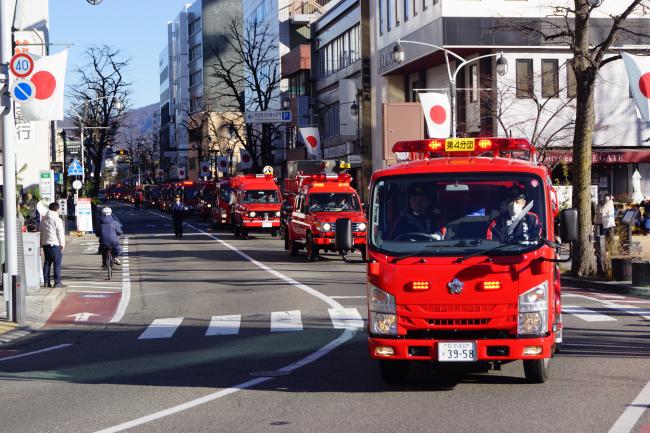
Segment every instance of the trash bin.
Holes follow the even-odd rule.
[[[646,261],[640,261],[638,262],[633,262],[631,266],[632,284],[636,286],[646,286],[650,285],[650,262]]]

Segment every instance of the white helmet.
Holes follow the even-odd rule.
[[[112,209],[109,207],[104,207],[102,210],[102,215],[111,215],[112,213]]]

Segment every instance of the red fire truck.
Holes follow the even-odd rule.
[[[196,214],[198,205],[200,200],[199,191],[201,187],[201,183],[189,180],[185,180],[176,183],[176,189],[175,194],[181,196],[181,199],[185,206],[187,214],[192,215]]]
[[[232,197],[231,194],[233,190],[232,185],[231,178],[220,179],[216,186],[215,197],[211,215],[211,224],[212,228],[219,229],[226,225],[231,224],[232,220],[232,208],[231,201]]]
[[[292,213],[286,224],[285,243],[285,249],[295,256],[301,248],[305,248],[308,261],[314,261],[318,258],[320,250],[340,253],[344,259],[349,251],[360,250],[364,262],[366,258],[366,234],[367,220],[364,214],[358,194],[350,185],[352,178],[348,173],[333,174],[322,173],[314,175],[300,175],[295,179],[286,179],[284,188],[295,195]],[[336,233],[347,238],[347,246],[341,247],[341,242],[337,242]]]
[[[200,222],[205,222],[211,219],[212,209],[216,202],[216,182],[211,180],[206,181],[199,182],[199,199],[197,207],[197,214]]]
[[[231,182],[234,190],[233,219],[233,231],[235,235],[247,239],[249,231],[267,231],[276,237],[280,224],[280,190],[276,184],[272,175],[254,174],[236,176]]]
[[[442,364],[451,363],[479,364],[483,367],[497,369],[502,364],[522,359],[526,379],[534,384],[546,381],[548,363],[561,342],[561,286],[558,266],[560,246],[556,241],[554,218],[558,213],[558,200],[546,167],[537,162],[534,148],[524,139],[490,138],[455,138],[397,142],[392,151],[409,161],[375,172],[371,178],[368,241],[367,291],[369,312],[368,327],[370,356],[378,360],[382,377],[387,383],[398,383],[406,378],[412,361],[425,361]],[[577,236],[577,211],[568,208],[559,215],[562,241],[572,242]]]

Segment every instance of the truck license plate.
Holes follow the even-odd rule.
[[[438,362],[453,362],[476,361],[477,357],[476,350],[476,342],[438,342]]]
[[[445,142],[445,151],[450,152],[475,151],[475,142],[474,138],[448,138]]]
[[[262,227],[265,228],[271,228],[272,226],[272,222],[270,221],[263,221],[262,223]]]

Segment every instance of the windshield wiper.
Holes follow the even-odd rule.
[[[461,257],[456,260],[457,263],[461,263],[467,259],[482,255],[485,255],[496,250],[510,246],[517,245],[521,243],[520,241],[516,241],[507,243],[504,244],[500,244],[494,247],[484,250],[478,251],[474,253]]]

